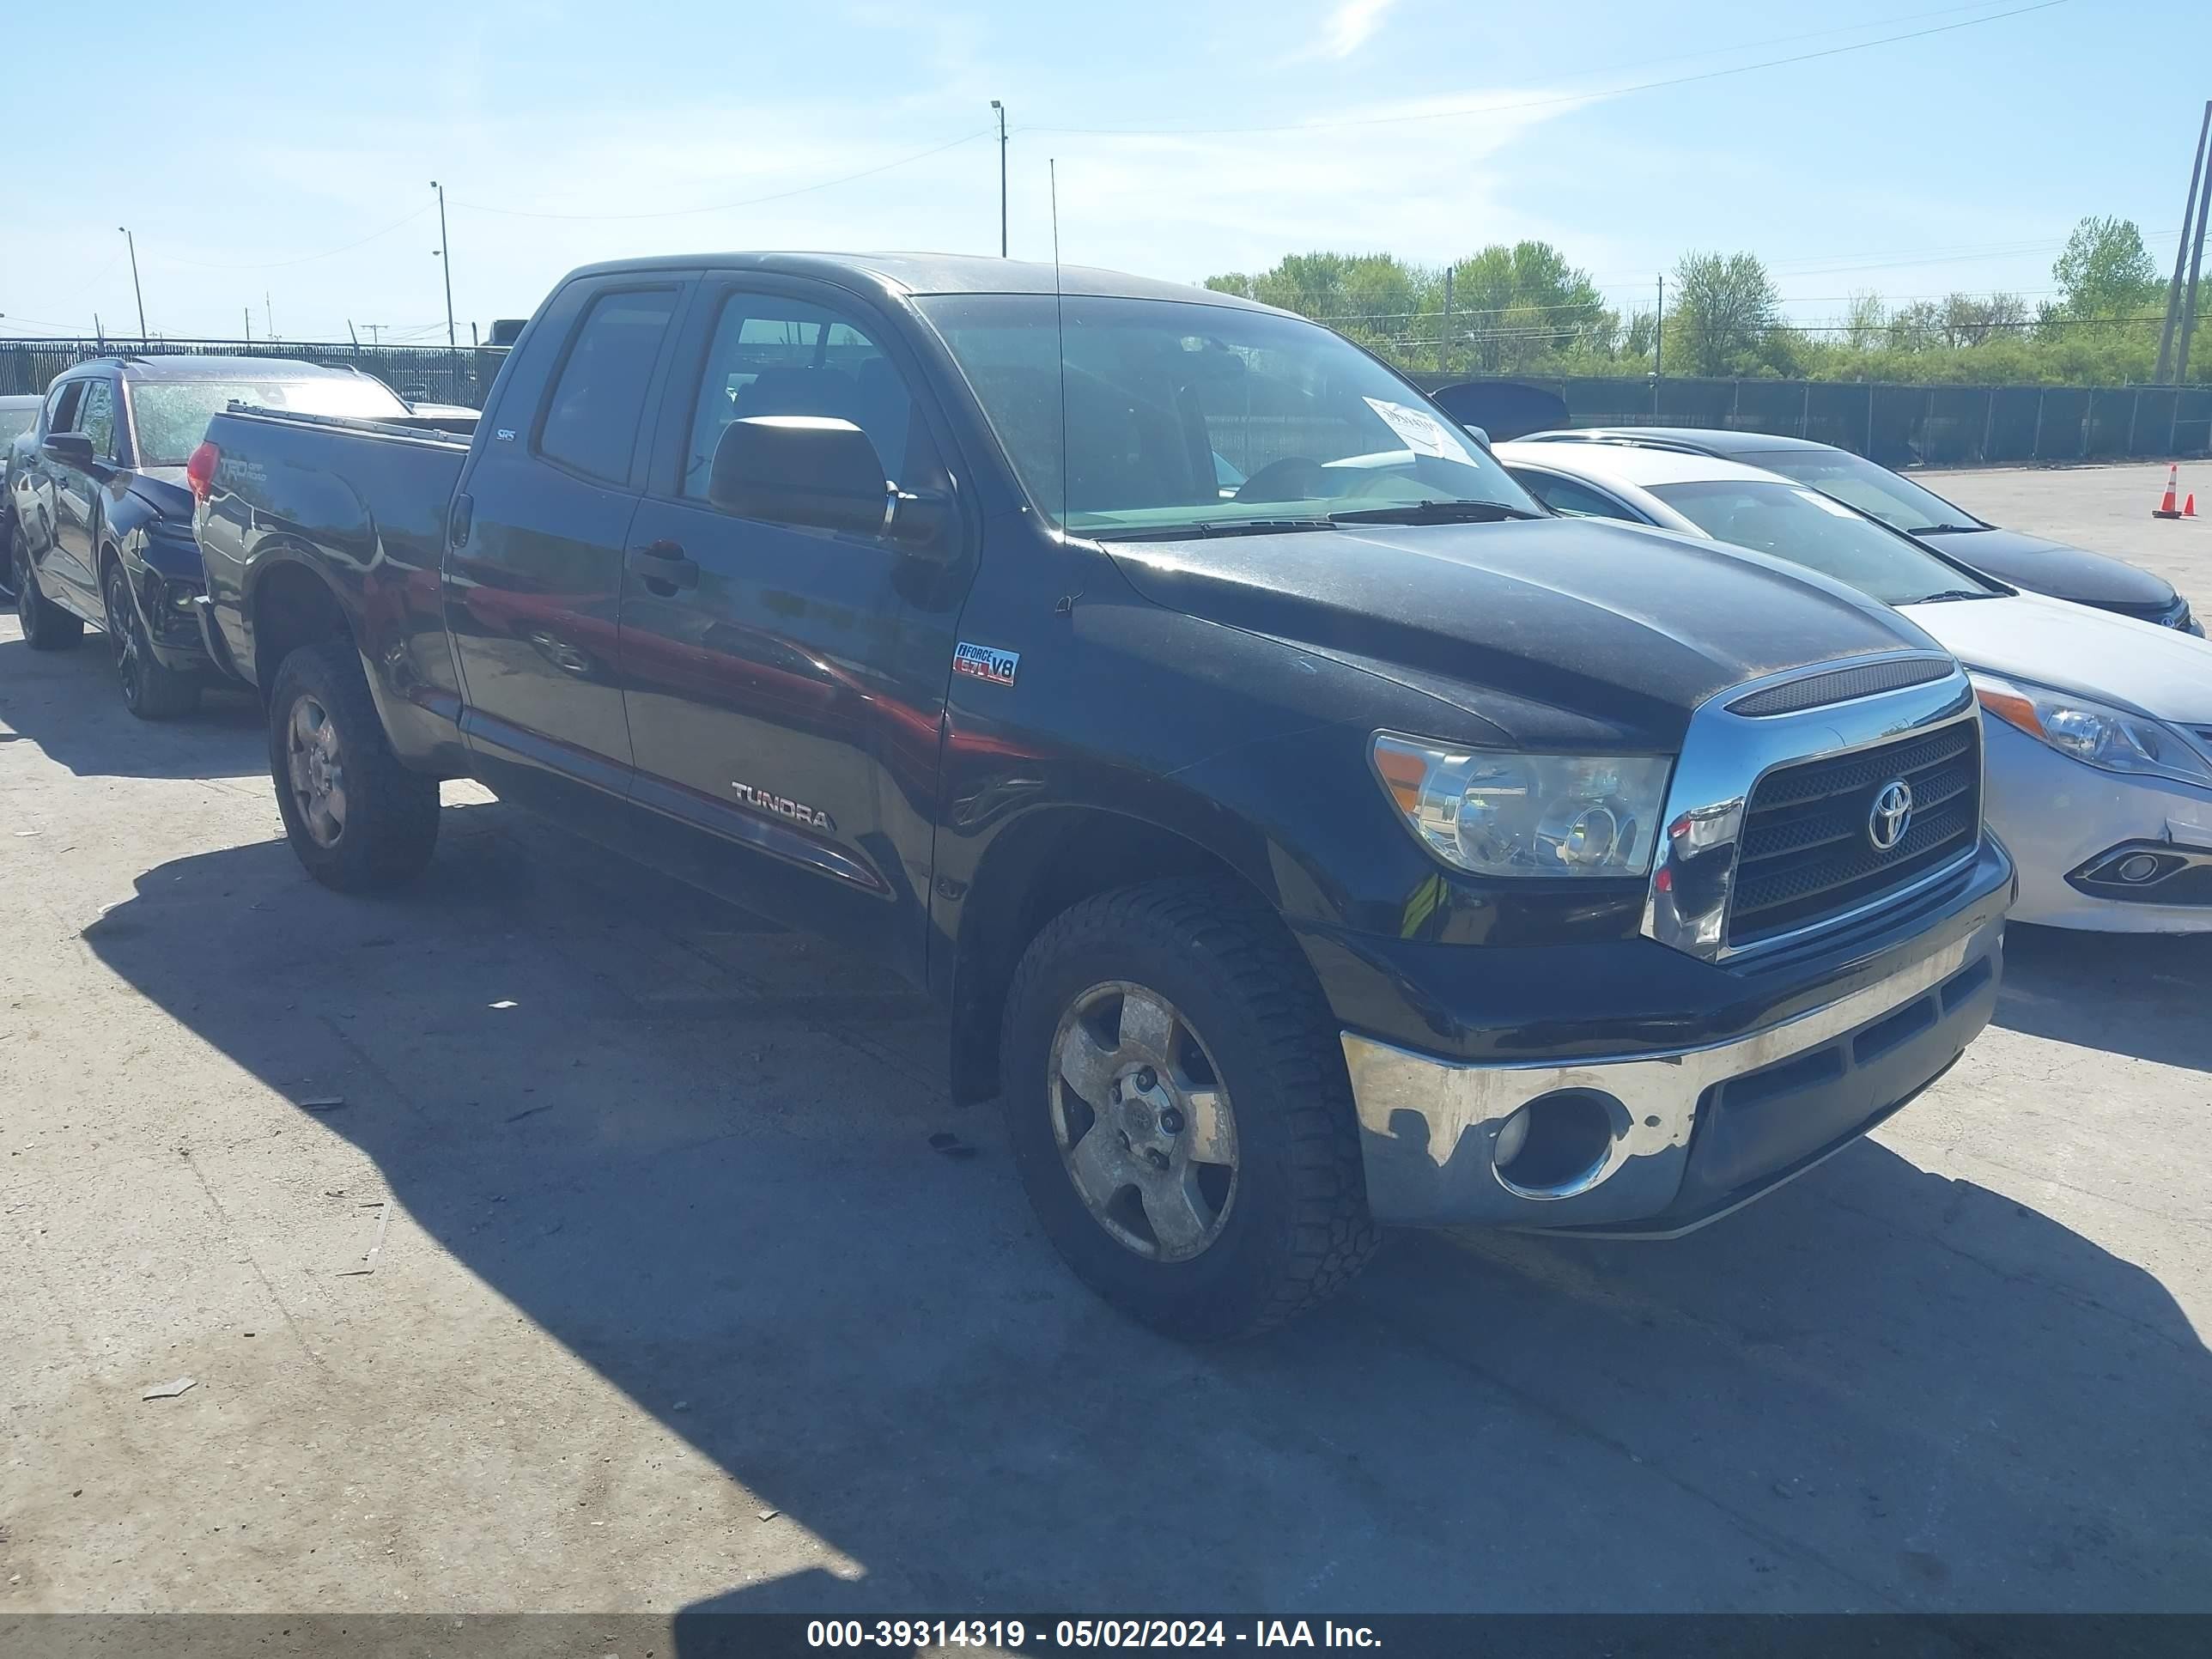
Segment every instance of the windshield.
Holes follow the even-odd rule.
[[[1990,597],[2002,592],[1809,488],[1755,480],[1651,484],[1650,492],[1717,539],[1759,550],[1836,579],[1889,605],[1907,605],[1939,597]]]
[[[382,383],[364,378],[334,375],[291,380],[136,382],[129,386],[138,466],[183,466],[204,438],[210,420],[233,401],[307,414],[384,419],[408,415],[406,405]]]
[[[1966,514],[1911,481],[1859,456],[1839,451],[1784,450],[1743,454],[1735,459],[1779,474],[1830,495],[1899,530],[1915,534],[1941,529],[1977,530],[1984,528]]]
[[[927,297],[916,302],[959,364],[1037,512],[1069,530],[1097,535],[1160,533],[1297,520],[1327,529],[1332,512],[1403,509],[1411,516],[1424,503],[1490,503],[1515,514],[1542,512],[1485,452],[1395,374],[1336,335],[1298,319],[1205,303],[1079,296],[1064,299],[1066,471],[1061,464],[1061,333],[1051,295]]]

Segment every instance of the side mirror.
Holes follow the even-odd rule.
[[[1492,441],[1486,428],[1471,422],[1463,422],[1463,429],[1470,435],[1486,451],[1492,447]]]
[[[42,453],[50,461],[75,470],[89,471],[94,465],[95,458],[91,440],[87,434],[76,432],[50,433],[42,444]]]
[[[750,519],[893,539],[921,552],[941,541],[950,520],[951,501],[935,492],[903,492],[892,487],[871,440],[856,424],[841,418],[798,415],[741,416],[726,428],[717,445],[708,483],[708,500],[717,507]]]

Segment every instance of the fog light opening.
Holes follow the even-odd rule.
[[[1619,1125],[1626,1121],[1625,1109],[1607,1096],[1592,1090],[1566,1090],[1547,1094],[1522,1106],[1500,1125],[1493,1143],[1493,1170],[1501,1185],[1519,1196],[1538,1199],[1561,1199],[1589,1189],[1607,1171]]]

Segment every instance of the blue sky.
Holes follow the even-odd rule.
[[[112,57],[115,75],[88,76],[76,118],[18,108],[9,135],[12,204],[0,252],[0,334],[136,329],[121,224],[135,231],[149,327],[171,335],[276,331],[292,338],[444,337],[434,177],[447,185],[455,306],[461,324],[527,313],[562,270],[594,258],[714,247],[997,249],[998,175],[990,99],[1009,106],[1012,251],[1048,258],[1047,158],[1058,157],[1062,256],[1176,279],[1266,265],[1285,251],[1387,249],[1430,262],[1527,235],[1553,240],[1625,308],[1687,248],[1748,249],[1766,258],[1800,319],[1825,319],[1862,289],[1898,300],[2001,287],[2041,298],[2057,247],[2083,213],[2130,216],[2170,264],[2212,43],[2203,4],[1856,0],[1817,7],[1753,3],[1496,5],[1459,0],[1125,0],[1079,6],[1006,0],[722,4],[497,0],[445,9],[233,4],[198,11],[111,0],[94,44],[61,11],[10,24],[0,49],[20,64]],[[1711,72],[1936,28],[1945,32],[1732,75]]]

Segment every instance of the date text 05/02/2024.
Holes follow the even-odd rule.
[[[1279,1620],[1062,1619],[1059,1620],[982,1619],[941,1620],[809,1620],[805,1638],[810,1649],[899,1649],[972,1647],[991,1650],[1047,1650],[1231,1648],[1278,1649],[1301,1648],[1378,1649],[1382,1644],[1371,1626],[1328,1620]]]

